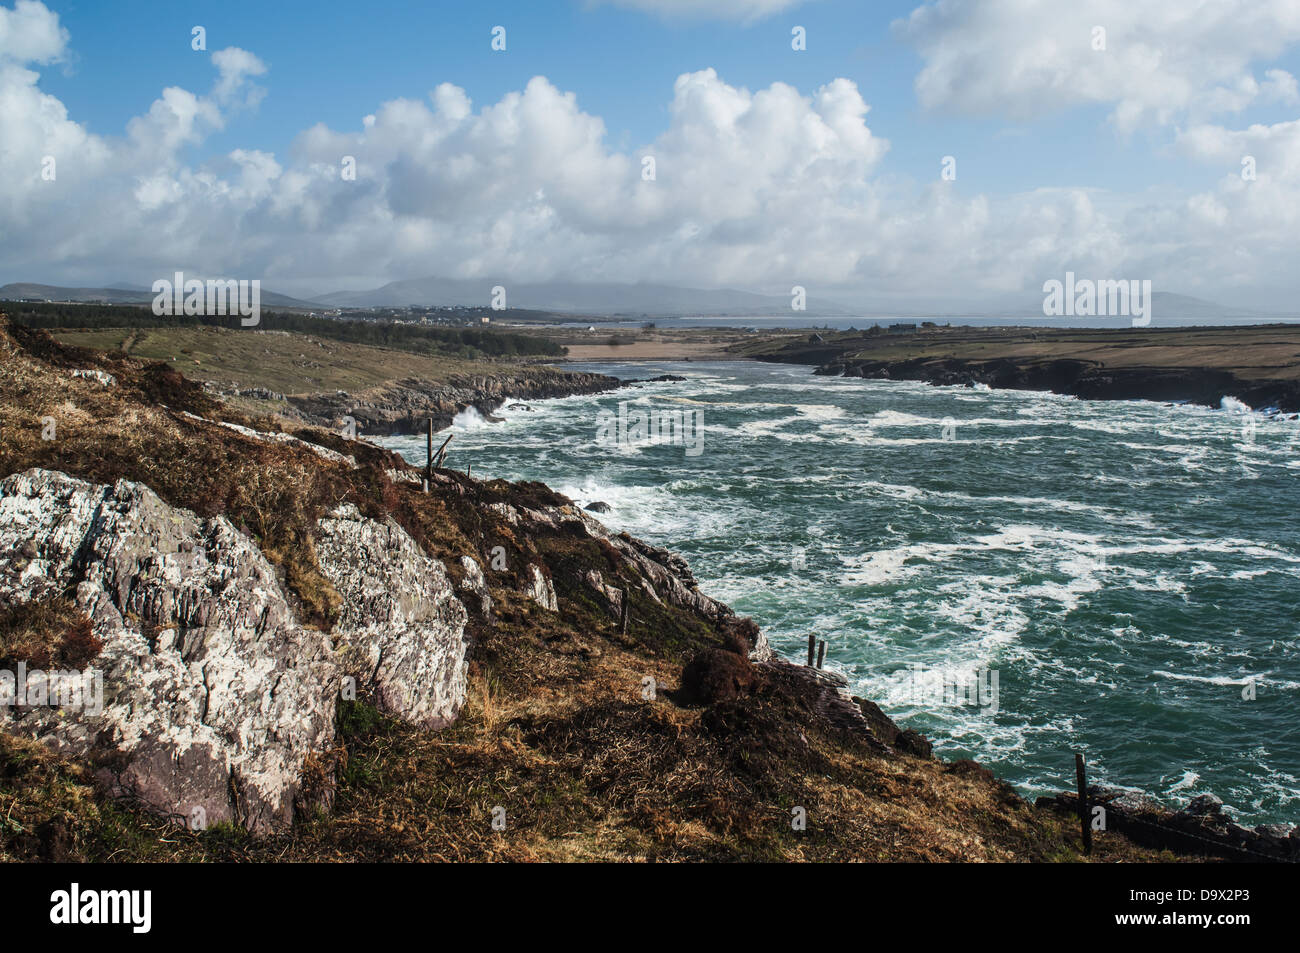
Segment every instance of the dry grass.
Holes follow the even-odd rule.
[[[443,382],[456,373],[489,374],[500,371],[500,366],[484,361],[473,362],[284,332],[228,329],[209,327],[177,327],[152,329],[60,330],[53,332],[58,339],[70,345],[112,351],[121,350],[136,360],[162,362],[194,379],[230,383],[243,387],[263,387],[282,394],[307,394],[338,390],[359,391],[393,380],[410,378]]]

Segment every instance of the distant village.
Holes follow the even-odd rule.
[[[311,317],[342,318],[353,320],[388,322],[398,324],[453,327],[463,327],[489,325],[493,319],[489,308],[452,305],[446,306],[413,306],[335,309],[307,312]],[[502,315],[509,314],[503,310]]]

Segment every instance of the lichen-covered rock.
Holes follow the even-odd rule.
[[[495,513],[500,516],[512,525],[519,525],[519,514],[515,507],[507,503],[499,502],[497,503],[488,504],[487,509]]]
[[[115,794],[136,799],[153,809],[190,820],[238,822],[258,832],[289,824],[305,758],[332,743],[339,672],[326,635],[296,623],[275,572],[255,544],[223,518],[201,519],[192,512],[167,505],[148,488],[126,480],[98,486],[55,472],[34,469],[0,480],[0,598],[19,603],[45,599],[71,588],[104,647],[92,666],[103,673],[103,706],[100,712],[35,707],[0,711],[6,730],[32,735],[68,754],[89,761]]]
[[[601,572],[591,568],[584,575],[584,580],[599,594],[603,597],[610,612],[616,619],[621,617],[624,594],[622,589],[605,583]]]
[[[73,369],[69,371],[71,377],[90,379],[94,380],[106,387],[110,387],[116,385],[116,378],[111,374],[99,369]]]
[[[449,725],[463,705],[466,691],[465,626],[468,617],[441,562],[426,555],[404,529],[391,519],[381,523],[363,516],[353,504],[343,504],[319,522],[315,551],[322,571],[342,596],[342,605],[332,633],[341,647],[344,669],[374,693],[379,708],[415,725],[433,728]]]
[[[531,563],[528,567],[528,576],[526,594],[540,606],[552,612],[559,610],[553,584],[550,578],[544,574],[538,566]]]
[[[463,577],[459,588],[463,591],[469,593],[477,599],[480,614],[486,618],[491,616],[493,603],[490,594],[490,590],[483,572],[477,561],[468,556],[462,556],[460,560],[463,571]]]

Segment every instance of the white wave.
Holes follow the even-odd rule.
[[[476,408],[470,406],[457,413],[451,422],[451,429],[458,432],[476,431],[491,426],[490,422],[482,416]]]

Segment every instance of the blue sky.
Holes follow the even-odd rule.
[[[881,172],[917,177],[951,153],[962,160],[958,186],[1012,192],[1033,185],[1139,189],[1210,182],[1214,173],[1167,152],[1165,132],[1118,139],[1107,129],[1105,106],[1086,107],[1032,122],[933,113],[918,106],[912,85],[922,60],[889,29],[917,5],[911,1],[806,3],[756,23],[658,17],[638,10],[573,2],[367,4],[344,0],[302,4],[241,0],[193,3],[127,1],[54,4],[71,36],[76,61],[50,74],[44,84],[97,134],[113,135],[167,84],[202,90],[211,80],[211,65],[189,46],[190,28],[199,23],[207,29],[209,51],[232,45],[247,49],[268,64],[267,95],[256,112],[244,114],[193,154],[209,156],[237,142],[284,154],[300,128],[318,121],[338,129],[352,129],[381,102],[398,97],[420,98],[440,82],[463,87],[477,105],[494,102],[539,74],[578,96],[580,108],[604,118],[612,147],[628,149],[651,141],[665,127],[672,83],[679,74],[712,66],[727,83],[757,89],[779,80],[807,92],[839,76],[855,80],[871,108],[867,124],[892,143]],[[499,24],[508,28],[505,54],[490,51],[490,29]],[[810,37],[807,51],[790,50],[790,29],[804,25]],[[1285,108],[1260,110],[1259,122],[1287,118]],[[1276,64],[1300,73],[1295,49]]]
[[[65,31],[55,53],[35,58],[12,39],[0,58],[34,72],[34,82],[8,74],[32,119],[15,110],[6,159],[36,162],[58,142],[79,143],[103,180],[87,189],[107,214],[115,185],[118,224],[129,195],[139,202],[141,229],[170,201],[211,219],[220,210],[266,240],[219,248],[186,227],[191,267],[265,269],[282,283],[313,283],[309,265],[356,282],[418,276],[420,268],[462,277],[525,265],[528,280],[564,269],[531,250],[562,240],[573,249],[555,261],[582,262],[595,278],[757,286],[775,269],[829,285],[908,296],[907,272],[934,266],[934,257],[970,260],[948,271],[953,293],[1013,294],[1066,267],[1138,270],[1183,293],[1285,299],[1296,291],[1277,266],[1295,249],[1282,238],[1293,220],[1274,210],[1295,202],[1300,24],[1293,0],[1219,0],[1194,17],[1181,0],[1121,3],[1116,0],[907,0],[698,0],[701,16],[676,16],[681,0],[484,3],[57,2],[0,1],[0,7]],[[383,105],[402,98],[430,104],[430,92],[445,82],[465,91],[476,115],[523,91],[536,76],[575,98],[579,118],[556,116],[557,139],[569,133],[585,156],[551,169],[529,164],[530,143],[471,120],[434,148],[436,119],[404,140],[400,117],[384,120]],[[748,110],[773,83],[789,84],[812,105],[805,116],[792,107],[787,132],[749,139],[727,159],[710,157],[733,142],[735,129],[699,130],[712,108],[743,89]],[[662,195],[652,202],[630,188],[582,203],[567,168],[581,167],[597,183],[657,148],[700,184],[698,196]],[[436,172],[460,161],[519,181],[510,207],[495,204],[503,188],[484,182],[484,205],[512,222],[491,235],[408,194],[464,190]],[[57,277],[156,270],[155,261],[135,265],[119,240],[102,252],[49,253],[0,264]],[[296,206],[286,196],[295,172],[318,177],[335,144],[383,165],[350,197],[298,186]],[[1,226],[67,215],[67,231],[86,221],[69,185],[15,197]],[[216,97],[213,53],[233,46],[267,68],[234,81],[262,93],[253,107]],[[816,104],[817,91],[846,79],[869,111],[850,122],[869,131],[869,143]],[[368,263],[351,247],[362,220],[405,237]],[[696,113],[674,122],[675,82],[712,69]],[[1233,186],[1242,155],[1259,150],[1271,198]],[[192,131],[162,92],[172,86],[188,92],[208,121]],[[828,138],[810,165],[790,156],[813,126]],[[597,117],[606,128],[597,150],[582,145],[581,117]],[[1107,25],[1112,45],[1102,55],[1086,51],[1091,24]],[[739,254],[735,235],[759,232],[786,238]],[[130,146],[130,124],[154,109],[155,129]],[[958,179],[934,191],[944,155],[957,157]],[[847,241],[864,243],[856,258],[828,264]],[[207,30],[207,52],[189,48],[195,24]],[[609,206],[638,204],[639,213],[614,222]],[[507,29],[507,51],[492,52],[490,30]],[[790,49],[795,24],[807,29],[808,50]],[[63,122],[38,104],[51,96],[68,112]],[[651,245],[644,270],[635,265],[636,241]],[[343,245],[349,258],[325,267],[323,256]],[[270,253],[287,241],[303,245],[298,255]],[[795,222],[800,201],[820,218]],[[362,118],[379,113],[380,127],[367,133]],[[242,192],[229,172],[246,166]],[[916,280],[916,293],[945,282]],[[515,158],[494,164],[492,148]],[[319,123],[329,135],[303,137]],[[329,208],[335,231],[318,217]],[[1015,258],[1002,275],[995,262]]]

